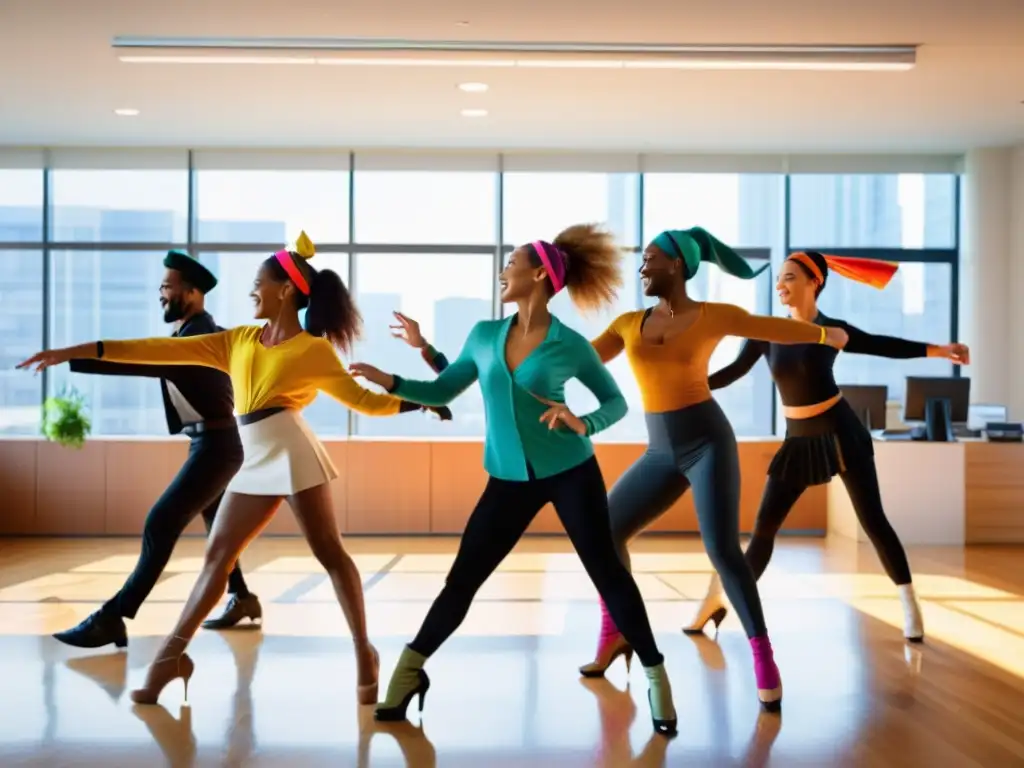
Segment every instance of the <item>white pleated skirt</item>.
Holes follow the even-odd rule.
[[[339,475],[324,447],[298,411],[284,410],[253,423],[239,426],[239,431],[244,453],[242,466],[228,486],[226,491],[251,495],[288,496],[333,480]]]

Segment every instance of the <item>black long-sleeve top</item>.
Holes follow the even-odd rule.
[[[833,373],[833,367],[839,350],[827,345],[815,344],[799,344],[785,345],[747,339],[735,361],[708,377],[711,390],[724,388],[746,375],[761,356],[765,357],[784,405],[790,407],[813,405],[829,400],[840,392]],[[928,344],[892,337],[869,334],[843,321],[832,319],[820,313],[812,322],[818,325],[841,328],[847,332],[849,339],[844,352],[896,359],[911,359],[927,357]]]

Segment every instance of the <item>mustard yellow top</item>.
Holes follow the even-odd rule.
[[[273,347],[265,347],[260,340],[263,328],[259,326],[242,326],[222,332],[186,337],[155,338],[125,341],[103,341],[101,358],[114,362],[143,364],[200,365],[219,369],[229,374],[233,385],[236,413],[245,414],[271,407],[300,410],[309,405],[320,390],[361,414],[379,416],[398,414],[403,400],[390,395],[375,393],[359,385],[342,365],[329,341],[303,332]]]
[[[649,309],[625,313],[612,322],[608,329],[592,342],[603,362],[607,362],[625,350],[640,390],[645,412],[660,413],[677,410],[709,400],[712,396],[708,381],[709,360],[718,343],[727,335],[786,344],[803,343],[821,343],[823,336],[821,326],[791,319],[752,315],[740,307],[731,304],[704,302],[695,321],[688,328],[659,344],[642,340],[641,328]]]

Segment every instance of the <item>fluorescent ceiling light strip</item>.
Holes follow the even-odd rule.
[[[489,53],[594,54],[617,55],[620,59],[636,55],[659,55],[798,56],[816,55],[884,57],[913,56],[916,50],[915,45],[693,45],[564,42],[414,40],[382,38],[166,38],[119,36],[112,40],[113,48],[254,50],[267,51],[368,51],[372,52],[421,51],[456,53],[485,52]]]
[[[175,56],[120,56],[120,62],[135,64],[237,65],[308,65],[362,67],[453,68],[592,69],[671,70],[852,71],[904,71],[913,69],[914,65],[907,62],[800,60],[686,59],[616,60],[584,59],[456,59],[386,58],[328,58],[179,55]]]

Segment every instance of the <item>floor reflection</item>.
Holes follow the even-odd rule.
[[[784,716],[762,713],[757,704],[748,640],[732,616],[715,636],[686,637],[679,631],[695,607],[710,568],[696,541],[675,541],[677,551],[637,552],[638,579],[674,686],[680,733],[673,741],[652,734],[644,671],[616,662],[602,679],[580,679],[575,670],[593,651],[599,613],[574,556],[533,543],[510,556],[454,638],[428,663],[433,685],[422,721],[380,725],[355,699],[355,662],[340,613],[302,542],[258,542],[246,556],[247,577],[265,605],[265,631],[200,632],[190,652],[197,664],[186,707],[179,686],[169,686],[158,706],[134,706],[125,692],[140,684],[162,637],[180,611],[202,543],[188,541],[154,597],[130,624],[128,651],[81,651],[62,646],[48,636],[93,610],[130,565],[119,542],[29,542],[18,557],[0,562],[0,676],[9,695],[0,724],[0,765],[61,766],[437,766],[646,768],[650,766],[797,766],[1024,765],[1024,681],[1015,671],[1023,574],[993,568],[991,558],[976,581],[964,562],[916,557],[926,614],[939,618],[923,647],[906,645],[898,632],[898,603],[860,557],[822,543],[780,544],[764,588],[766,613],[786,689]],[[382,657],[382,689],[402,647],[427,610],[431,591],[450,563],[455,542],[416,543],[417,554],[402,556],[389,539],[355,555],[366,582],[370,627]]]

